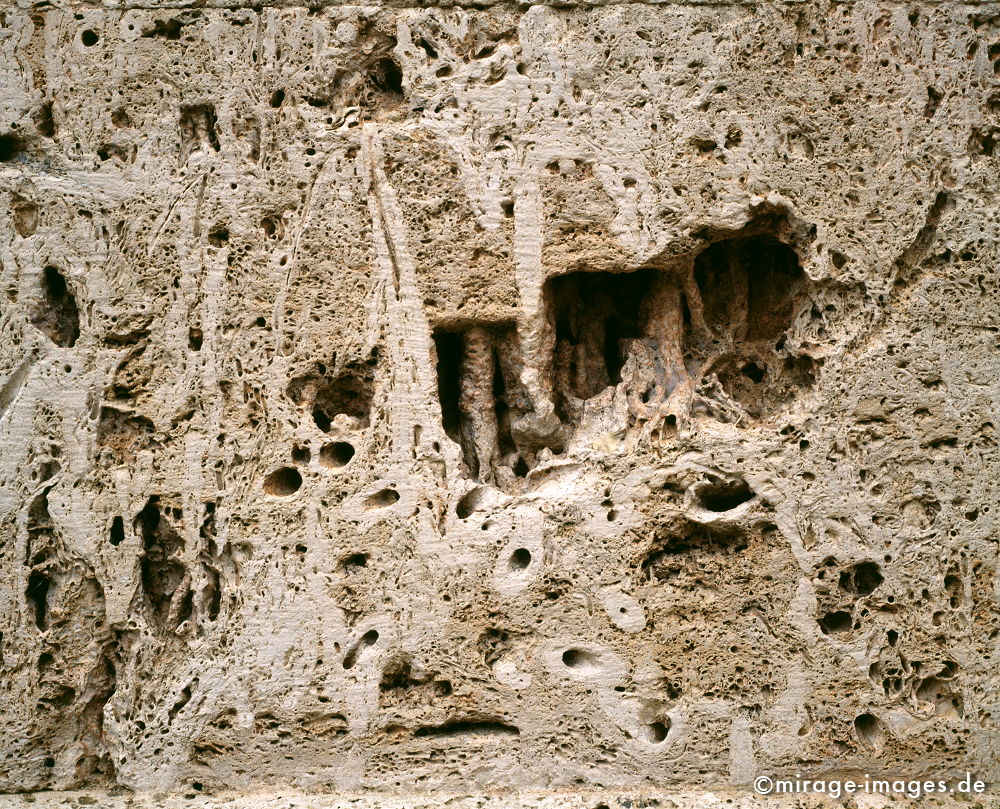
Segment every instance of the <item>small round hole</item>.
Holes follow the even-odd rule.
[[[350,573],[367,566],[368,557],[366,553],[359,552],[350,555],[342,559],[340,563],[340,567],[343,572]]]
[[[273,471],[264,480],[264,490],[269,494],[285,497],[293,494],[301,487],[302,481],[301,474],[295,469],[291,467],[282,467]]]
[[[369,510],[387,507],[392,505],[399,501],[400,497],[399,493],[393,489],[385,488],[369,496],[365,501],[365,507]]]
[[[819,621],[820,628],[823,634],[833,634],[847,632],[851,630],[853,625],[852,615],[843,610],[830,612],[824,615]]]
[[[355,448],[349,442],[335,442],[322,446],[320,453],[320,463],[324,466],[332,468],[339,468],[348,464],[353,458],[356,452]]]
[[[524,570],[531,562],[532,556],[529,550],[525,548],[518,548],[511,554],[509,565],[511,570],[516,571]]]
[[[667,737],[669,729],[669,721],[666,722],[658,721],[650,724],[645,727],[647,737],[650,742],[658,744],[663,742]]]
[[[93,29],[87,29],[81,33],[81,40],[82,44],[88,47],[96,45],[99,40],[99,35]]]

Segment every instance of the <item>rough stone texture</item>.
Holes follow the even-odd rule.
[[[688,809],[812,809],[844,805],[813,795],[752,797],[735,790],[708,792],[684,790],[627,792],[606,789],[596,792],[590,791],[554,794],[522,793],[499,796],[462,796],[446,794],[394,796],[346,795],[255,794],[235,797],[207,796],[192,792],[175,795],[113,795],[84,792],[43,792],[9,796],[4,809],[54,809],[98,805],[103,809],[250,809],[441,809],[600,809]],[[972,802],[937,796],[923,798],[917,803],[909,799],[874,796],[858,797],[853,805],[867,809],[910,809],[914,806],[981,809],[997,805],[983,796]]]
[[[589,7],[380,8],[355,6],[170,8],[10,6],[0,12],[0,289],[0,792],[79,788],[182,792],[309,790],[383,795],[525,789],[745,788],[758,773],[999,776],[997,497],[1000,5],[863,1],[735,5],[624,4]]]

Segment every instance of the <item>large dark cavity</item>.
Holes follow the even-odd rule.
[[[571,273],[550,279],[545,286],[545,296],[550,322],[554,325],[556,342],[553,369],[558,393],[584,399],[593,397],[609,386],[620,382],[624,358],[623,340],[641,338],[643,334],[642,304],[658,274],[656,270],[647,269],[630,273],[584,272]]]
[[[794,313],[795,300],[802,287],[804,275],[796,253],[790,246],[769,235],[759,235],[718,241],[702,252],[695,261],[695,276],[702,298],[706,323],[717,335],[729,335],[738,340],[774,340],[788,328]]]
[[[44,333],[57,345],[63,347],[72,347],[78,339],[80,332],[78,307],[75,298],[61,273],[56,267],[46,266],[41,276],[42,299],[41,304],[31,322]]]

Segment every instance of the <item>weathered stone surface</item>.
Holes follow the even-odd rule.
[[[480,8],[24,6],[0,11],[0,288],[0,792],[71,789],[188,792],[482,793],[494,790],[746,789],[760,773],[1000,778],[997,569],[998,244],[1000,5],[858,1],[737,5],[630,4],[559,8],[506,4]]]

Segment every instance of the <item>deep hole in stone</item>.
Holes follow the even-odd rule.
[[[732,335],[735,339],[774,341],[787,329],[794,314],[795,300],[803,285],[804,274],[795,251],[788,245],[768,234],[720,240],[709,246],[695,259],[695,278],[701,294],[706,324],[718,335]]]
[[[569,668],[584,668],[592,666],[596,664],[597,658],[591,653],[585,650],[579,649],[568,649],[563,652],[561,657],[563,664]]]
[[[621,340],[641,338],[643,334],[641,314],[642,304],[659,272],[647,269],[629,273],[577,272],[551,278],[545,285],[545,297],[548,315],[555,332],[553,372],[557,390],[557,409],[566,412],[563,403],[566,398],[589,399],[609,386],[620,382],[624,358]]]
[[[321,465],[332,468],[339,468],[344,466],[352,460],[356,452],[354,446],[347,442],[342,441],[324,445],[320,451],[320,461]]]
[[[369,496],[365,501],[365,505],[367,509],[373,509],[387,507],[392,505],[399,501],[400,497],[399,493],[395,490],[390,488],[385,488]]]
[[[438,52],[428,40],[421,36],[417,41],[417,43],[426,53],[429,59],[436,59],[438,56]]]
[[[357,419],[360,427],[366,427],[369,421],[372,395],[372,387],[370,374],[359,368],[351,368],[330,381],[320,385],[316,390],[312,413],[316,425],[324,432],[328,432],[334,419],[341,414]]]
[[[22,153],[26,148],[26,143],[21,139],[11,135],[4,135],[0,137],[0,162],[8,162],[12,161]]]
[[[403,77],[402,70],[395,60],[389,57],[383,57],[374,63],[369,73],[369,77],[373,85],[382,92],[401,96],[403,92],[402,83]]]
[[[883,737],[883,732],[880,723],[876,717],[869,713],[865,713],[856,717],[854,721],[855,730],[860,741],[868,747],[876,748],[881,744]]]
[[[305,447],[296,445],[292,448],[291,455],[293,463],[305,465],[309,463],[311,459],[311,452],[308,447]]]
[[[731,510],[748,501],[754,497],[754,493],[745,480],[740,479],[729,481],[723,481],[713,482],[701,487],[697,491],[698,501],[703,508],[713,512],[723,512]]]
[[[840,573],[839,585],[843,590],[860,595],[870,595],[884,580],[879,567],[876,563],[869,561],[856,564],[851,568]]]
[[[384,666],[379,685],[380,691],[385,692],[408,688],[414,684],[410,659],[404,656],[393,658]]]
[[[46,631],[48,624],[47,597],[52,582],[44,572],[35,570],[29,575],[25,593],[33,608],[35,624],[39,630]]]
[[[196,327],[189,328],[188,338],[189,348],[194,351],[200,351],[203,343],[203,334],[201,329]]]
[[[118,546],[125,539],[123,519],[121,516],[114,516],[110,530],[110,543],[114,546]]]
[[[79,313],[75,298],[59,270],[52,266],[46,266],[42,274],[41,281],[43,300],[40,308],[32,319],[32,323],[44,333],[57,345],[63,347],[73,347],[80,334]]]
[[[463,496],[456,505],[456,515],[461,519],[467,519],[475,510],[476,500],[478,499],[479,493],[476,488]]]
[[[501,457],[517,450],[511,431],[510,410],[506,400],[506,384],[504,379],[503,370],[498,351],[494,347],[493,354],[493,387],[492,391],[494,402],[494,411],[497,427],[499,449]]]
[[[156,532],[159,526],[161,518],[158,506],[158,499],[155,495],[148,499],[146,504],[136,517],[135,522],[135,526],[143,541],[143,546],[147,551],[155,541]]]
[[[703,329],[689,313],[685,321],[685,347],[693,359],[704,361],[700,374],[704,380],[715,374],[726,396],[753,418],[763,418],[796,397],[800,391],[814,384],[816,363],[807,354],[792,354],[787,339],[791,325],[807,300],[811,283],[803,271],[795,249],[774,234],[788,231],[787,217],[779,212],[764,213],[732,236],[715,241],[694,258],[693,272],[702,305]]]
[[[377,642],[379,638],[379,633],[375,630],[368,630],[360,639],[353,649],[351,649],[345,657],[343,663],[343,669],[349,669],[353,668],[360,654],[366,646],[370,646]]]
[[[525,548],[517,548],[511,555],[509,562],[509,566],[512,571],[518,571],[526,569],[532,560],[532,556],[529,550]]]
[[[266,237],[271,238],[277,234],[280,228],[281,220],[279,217],[271,216],[265,216],[260,220],[260,225],[265,234]]]
[[[206,566],[205,570],[207,579],[205,594],[208,605],[208,616],[209,620],[214,621],[218,618],[221,608],[221,586],[220,575],[214,568]]]
[[[313,407],[312,415],[314,422],[319,429],[324,432],[329,432],[332,425],[332,421],[321,408]]]
[[[656,721],[644,727],[649,741],[659,744],[665,740],[669,731],[669,720],[664,721]]]
[[[220,145],[218,137],[216,112],[214,106],[209,104],[181,106],[179,125],[182,146],[185,157],[200,146],[207,146],[216,152],[220,151]]]
[[[53,114],[53,101],[47,101],[41,105],[35,113],[33,117],[34,122],[40,134],[47,138],[54,138],[56,129]]]
[[[853,624],[853,620],[851,614],[845,611],[834,611],[826,614],[820,619],[819,624],[823,634],[831,634],[847,632],[851,630]]]
[[[436,329],[433,334],[437,360],[438,399],[441,405],[443,426],[447,436],[457,443],[461,443],[461,434],[462,416],[460,406],[461,380],[461,370],[463,350],[463,342],[460,333]]]
[[[99,36],[96,31],[90,29],[82,31],[81,37],[81,41],[85,46],[90,47],[97,44],[99,40]]]
[[[302,484],[302,476],[297,470],[291,467],[280,467],[267,475],[263,485],[264,490],[269,494],[277,496],[289,496],[298,491]]]
[[[368,555],[361,552],[348,555],[342,559],[339,566],[342,572],[351,573],[367,566]]]
[[[956,608],[961,605],[963,598],[963,587],[961,579],[956,574],[949,574],[944,577],[944,587],[949,599],[949,603],[951,607]]]
[[[194,591],[189,589],[182,599],[180,607],[177,614],[177,626],[190,619],[193,612],[193,605]]]
[[[942,669],[937,676],[942,679],[950,679],[954,677],[958,670],[958,664],[954,661],[947,660],[943,662]]]
[[[755,383],[761,383],[764,379],[767,371],[755,362],[751,362],[741,367],[741,373]]]
[[[973,128],[969,137],[968,148],[969,153],[973,155],[993,156],[1000,138],[1000,129],[990,128]]]
[[[171,629],[190,616],[192,603],[190,590],[185,596],[175,617],[177,623],[171,627],[166,626],[175,593],[185,579],[187,572],[175,555],[183,548],[184,540],[162,516],[158,496],[151,496],[135,520],[136,529],[142,539],[143,553],[140,563],[140,574],[142,586],[155,625],[161,629]]]
[[[506,321],[481,321],[437,326],[433,333],[438,392],[444,431],[461,449],[464,472],[468,477],[493,483],[507,479],[520,447],[516,444],[512,423],[530,407],[530,402],[517,375],[520,359],[520,350],[514,323]]]
[[[415,731],[414,737],[450,737],[466,735],[515,736],[521,735],[517,727],[497,721],[455,721],[435,726],[422,726]]]
[[[144,38],[158,38],[166,40],[175,41],[180,39],[182,29],[183,25],[177,17],[165,20],[159,19],[155,20],[153,27],[142,32],[141,36]]]
[[[279,108],[285,100],[285,91],[282,89],[278,89],[273,91],[270,97],[269,103],[272,108]]]

